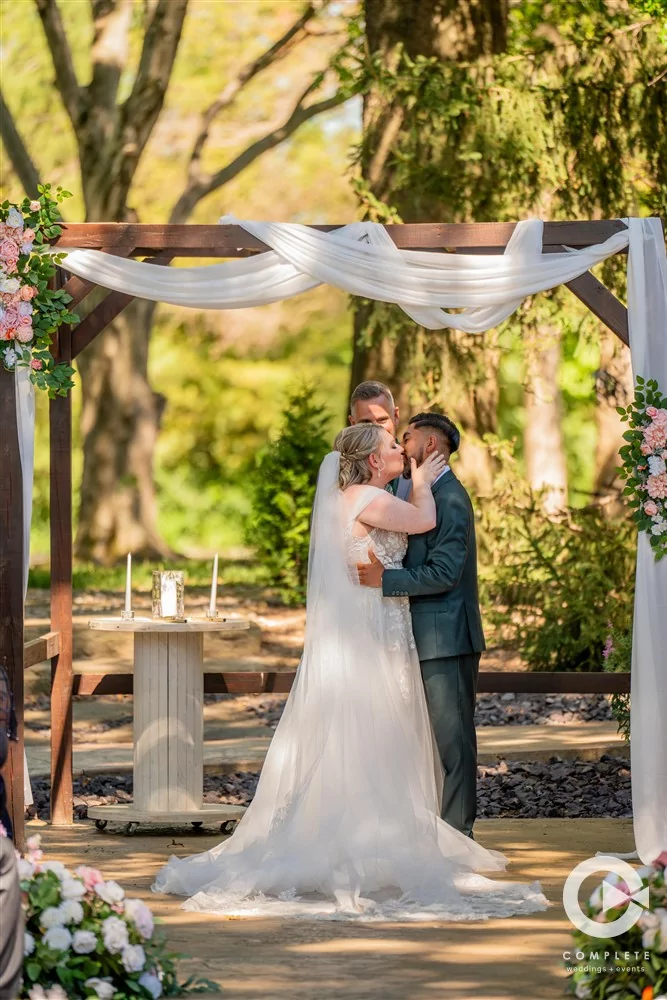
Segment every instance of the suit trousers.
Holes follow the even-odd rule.
[[[477,808],[477,745],[474,716],[480,653],[470,653],[421,661],[421,666],[429,712],[437,746],[445,774],[441,816],[449,824],[464,834],[471,836]]]

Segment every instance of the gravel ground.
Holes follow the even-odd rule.
[[[610,705],[605,695],[539,695],[506,693],[502,695],[488,693],[477,696],[475,721],[477,727],[505,725],[561,725],[580,722],[614,720]],[[271,728],[275,728],[281,716],[286,697],[265,697],[254,704],[248,704],[247,710],[255,713],[262,722]]]
[[[554,756],[547,762],[500,761],[497,765],[483,765],[478,768],[478,817],[483,818],[622,818],[631,816],[630,760],[603,755],[599,762],[566,761]],[[108,805],[132,801],[132,775],[79,777],[74,783],[76,819],[85,819],[88,805]],[[246,805],[251,801],[257,785],[258,774],[241,772],[231,775],[206,775],[204,779],[204,800],[211,803],[218,802]],[[45,777],[33,781],[34,806],[30,812],[44,819],[48,818],[50,783]]]

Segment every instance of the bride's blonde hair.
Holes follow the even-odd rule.
[[[380,425],[363,423],[346,427],[337,436],[334,443],[334,449],[340,453],[339,489],[345,490],[348,486],[367,483],[371,480],[373,471],[369,461],[370,456],[379,452],[382,446],[384,430]]]

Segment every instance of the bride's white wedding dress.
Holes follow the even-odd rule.
[[[349,508],[337,487],[338,461],[335,451],[322,462],[313,519],[304,653],[286,706],[269,748],[255,797],[232,836],[210,851],[182,859],[172,857],[155,878],[154,891],[187,895],[184,909],[232,915],[293,916],[323,919],[406,920],[471,920],[533,912],[549,906],[539,886],[492,880],[476,873],[504,870],[508,859],[458,832],[438,816],[442,782],[416,653],[407,598],[382,598],[381,590],[359,587],[350,568],[367,557],[369,543],[385,567],[400,567],[407,545],[406,535],[375,529],[362,539],[353,534],[356,516],[380,491],[364,486],[354,508]]]

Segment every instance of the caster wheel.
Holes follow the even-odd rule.
[[[231,834],[235,828],[237,824],[237,820],[228,820],[221,823],[220,828],[220,833]]]
[[[126,836],[133,836],[138,827],[139,824],[135,822],[129,822],[125,827],[125,832]]]
[[[100,819],[95,819],[95,826],[98,831],[103,831],[107,827],[108,821]]]
[[[202,828],[204,822],[200,821],[193,821],[191,825],[194,829],[198,829]]]

